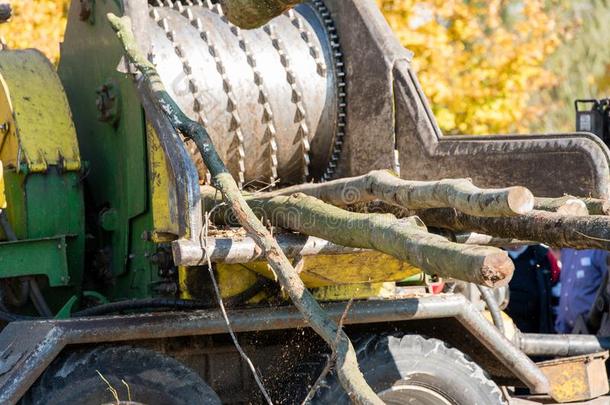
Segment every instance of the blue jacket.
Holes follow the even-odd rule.
[[[562,266],[560,279],[561,283],[561,292],[555,329],[559,333],[570,333],[574,327],[574,323],[580,315],[586,315],[590,310],[594,302],[598,288],[607,270],[607,264],[608,252],[599,250],[585,250],[561,249],[561,260]]]

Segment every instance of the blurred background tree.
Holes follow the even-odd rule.
[[[15,0],[9,1],[13,10],[13,17],[10,23],[0,25],[0,35],[9,48],[37,48],[46,54],[52,61],[56,62],[59,56],[59,44],[63,37],[63,33],[65,29],[67,12],[70,0]]]
[[[546,0],[492,0],[488,1],[466,0],[376,0],[403,44],[415,53],[414,65],[425,93],[430,98],[433,110],[443,131],[449,134],[480,134],[518,132],[527,132],[531,124],[544,116],[547,106],[531,103],[534,94],[557,85],[557,76],[545,66],[545,60],[557,49],[566,33],[566,27],[560,25],[560,17]]]
[[[375,0],[380,7],[402,43],[415,53],[414,66],[443,131],[448,134],[474,134],[571,130],[574,124],[573,99],[580,97],[602,97],[610,94],[610,54],[607,50],[609,35],[604,23],[610,20],[610,0]],[[11,48],[36,47],[56,62],[59,55],[59,45],[64,31],[69,0],[13,0],[14,16],[13,21],[0,27],[0,34]]]
[[[557,81],[556,85],[535,95],[532,104],[547,106],[547,113],[543,115],[541,120],[531,122],[531,129],[537,131],[570,131],[574,129],[574,112],[573,103],[576,98],[604,98],[610,96],[610,52],[607,47],[610,42],[610,32],[607,25],[610,21],[610,0],[570,0],[563,3],[560,9],[562,13],[561,18],[565,21],[571,21],[577,24],[574,34],[563,43],[545,62],[545,66],[556,75]]]

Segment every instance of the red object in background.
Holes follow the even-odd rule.
[[[442,293],[445,285],[445,282],[441,280],[441,281],[433,283],[431,283],[428,285],[429,289],[432,294],[438,294]]]
[[[555,256],[551,250],[550,249],[547,253],[547,257],[550,263],[551,269],[551,281],[553,284],[558,282],[560,277],[561,268],[558,261],[557,257]]]

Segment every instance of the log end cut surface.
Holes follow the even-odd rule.
[[[535,199],[531,191],[526,188],[522,187],[511,187],[508,191],[508,196],[507,198],[509,207],[511,208],[513,212],[519,215],[527,214],[533,210],[534,206]]]
[[[514,270],[514,264],[508,257],[507,252],[499,252],[497,253],[486,256],[484,260],[481,272],[485,281],[484,285],[495,288],[508,285],[512,277]]]

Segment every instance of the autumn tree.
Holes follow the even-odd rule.
[[[10,2],[13,9],[13,18],[11,22],[0,26],[0,35],[9,48],[37,48],[47,55],[52,61],[56,62],[59,56],[59,44],[63,37],[66,23],[67,9],[71,0],[20,0]]]
[[[607,25],[610,20],[610,0],[566,0],[563,9],[562,18],[567,22],[575,25],[574,34],[565,40],[553,55],[548,58],[546,65],[557,77],[556,85],[540,93],[534,100],[536,104],[548,106],[548,110],[541,120],[534,122],[533,129],[539,131],[574,131],[574,114],[573,100],[580,98],[603,98],[610,97],[610,53],[608,49],[608,41],[610,37]]]
[[[556,76],[544,67],[545,59],[552,54],[560,43],[564,29],[558,25],[556,13],[545,7],[546,0],[516,1],[512,0],[471,1],[454,0],[376,0],[404,46],[415,53],[414,64],[425,93],[430,98],[433,110],[443,131],[450,134],[477,134],[519,132],[527,132],[530,124],[544,114],[545,108],[530,105],[532,95],[555,84]]]

